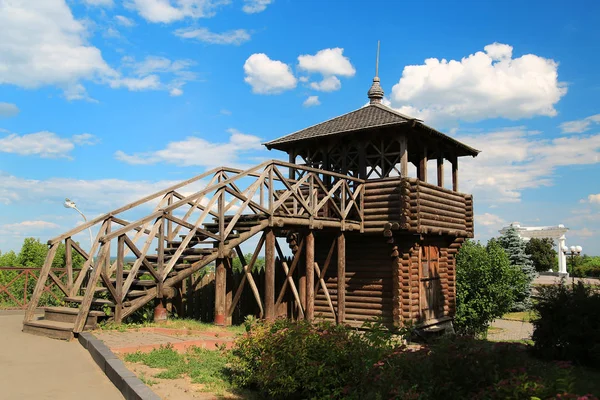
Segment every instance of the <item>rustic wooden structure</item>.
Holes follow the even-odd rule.
[[[476,156],[478,151],[381,104],[383,93],[376,76],[369,92],[370,104],[355,111],[266,143],[267,148],[289,153],[289,162],[269,161],[244,171],[224,167],[210,171],[104,215],[49,241],[50,250],[25,316],[24,330],[36,333],[61,329],[65,337],[82,331],[88,324],[91,310],[111,307],[110,317],[118,323],[150,301],[160,301],[171,294],[187,278],[199,270],[215,264],[214,322],[220,324],[230,323],[233,311],[244,290],[250,290],[256,302],[258,316],[270,320],[280,316],[312,320],[319,318],[355,325],[376,317],[393,327],[409,320],[428,326],[451,320],[455,305],[455,255],[464,240],[473,236],[473,196],[458,192],[458,158],[464,156]],[[67,282],[59,286],[65,295],[64,301],[79,306],[72,319],[58,327],[51,321],[34,321],[33,314],[47,278],[52,278],[51,266],[59,243],[64,241],[66,246]],[[76,244],[72,237],[89,227],[95,227],[97,234],[89,254]],[[236,256],[242,260],[243,276],[234,293],[231,283],[231,258]],[[90,271],[87,285],[82,287],[86,273],[74,274],[71,267],[73,250],[87,259],[82,271]],[[257,286],[252,273],[253,266],[264,248],[264,282]],[[251,258],[246,260],[239,245],[255,236],[259,238]],[[436,160],[437,183],[428,182],[428,160]],[[452,186],[446,189],[444,182],[444,165],[447,160],[452,167]],[[155,211],[143,217],[133,212],[154,204]],[[136,261],[128,268],[124,262],[125,255],[133,255]],[[417,170],[416,178],[408,177],[411,163]],[[133,223],[125,219],[127,213],[137,216]],[[204,184],[203,189],[193,189],[200,181]],[[111,262],[110,254],[116,254],[116,260]]]

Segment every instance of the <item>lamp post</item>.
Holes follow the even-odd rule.
[[[85,215],[78,209],[74,201],[70,200],[71,199],[66,198],[64,204],[63,204],[65,208],[70,208],[76,210],[83,218],[86,223],[87,223],[87,219]],[[93,269],[93,261],[94,263],[93,254],[91,254],[91,253],[93,246],[93,237],[92,232],[90,227],[88,227],[89,236],[90,240],[90,256],[91,258],[90,269]]]
[[[573,270],[575,265],[575,257],[581,255],[582,250],[582,246],[570,246],[568,249],[565,245],[562,249],[562,251],[565,255],[566,256],[570,256],[571,260],[571,274],[573,274]],[[573,282],[574,280],[574,275],[573,277]]]

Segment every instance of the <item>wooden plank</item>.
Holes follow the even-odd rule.
[[[265,245],[265,288],[264,292],[265,314],[266,321],[271,321],[275,319],[275,244],[276,238],[273,229],[266,230]]]
[[[69,291],[68,295],[72,294],[70,292],[73,286],[73,277],[72,248],[72,238],[68,237],[65,241],[65,262],[67,277],[67,287]]]
[[[314,247],[314,235],[312,231],[309,231],[306,236],[306,267],[305,271],[306,281],[306,304],[305,308],[306,312],[306,319],[309,321],[313,321],[314,317],[314,274],[315,258]]]

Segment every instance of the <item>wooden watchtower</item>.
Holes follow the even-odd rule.
[[[458,192],[458,158],[465,156],[477,157],[478,151],[426,125],[422,121],[402,114],[382,104],[384,93],[380,85],[379,78],[375,77],[368,93],[369,104],[359,109],[266,143],[265,147],[289,153],[289,163],[335,172],[365,181],[362,200],[363,226],[360,231],[329,232],[325,230],[314,233],[314,255],[306,253],[319,264],[331,265],[332,243],[337,242],[337,252],[346,250],[336,268],[328,267],[321,285],[315,284],[314,315],[356,325],[377,316],[385,323],[399,325],[408,318],[423,326],[439,324],[452,318],[455,308],[455,256],[465,238],[473,237],[473,196]],[[437,182],[433,185],[428,178],[429,160],[435,160]],[[451,187],[444,182],[444,166],[447,161],[451,166]],[[305,171],[290,168],[290,179],[299,180]],[[328,187],[336,186],[336,177],[326,176],[322,179]],[[411,164],[416,170],[415,178],[408,177]],[[307,232],[310,238],[314,232]]]
[[[224,167],[214,169],[109,212],[48,241],[49,250],[27,309],[23,328],[26,332],[66,339],[95,326],[99,318],[120,323],[148,304],[161,306],[167,298],[181,293],[184,280],[195,289],[198,274],[215,265],[215,295],[211,304],[215,323],[228,324],[248,285],[258,316],[271,320],[279,316],[312,320],[320,318],[359,326],[374,317],[393,327],[409,320],[424,326],[439,325],[451,320],[455,310],[455,255],[465,239],[473,236],[473,196],[458,192],[458,157],[478,155],[478,151],[382,104],[383,92],[376,76],[368,93],[369,104],[357,110],[264,144],[289,154],[289,163],[271,159],[246,170]],[[46,307],[44,320],[34,316],[48,282],[62,290],[64,307]],[[73,238],[88,229],[98,232],[86,251]],[[252,268],[264,247],[265,275],[258,285]],[[240,246],[255,236],[261,237],[251,258],[246,260]],[[232,258],[237,254],[244,268],[240,282],[234,288]],[[54,271],[52,265],[61,245],[65,245],[65,272]],[[428,183],[428,160],[436,160],[437,184]],[[445,188],[444,175],[445,160],[452,165],[452,188]],[[86,261],[81,268],[74,268],[74,251]],[[279,242],[285,238],[294,257],[289,258]],[[411,164],[416,167],[416,178],[408,177]]]

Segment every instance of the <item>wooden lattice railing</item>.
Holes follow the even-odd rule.
[[[64,241],[66,247],[65,282],[59,286],[67,298],[81,303],[74,331],[81,332],[97,290],[98,281],[105,287],[105,302],[114,306],[114,319],[120,321],[171,287],[218,258],[226,257],[243,242],[269,226],[283,226],[331,227],[343,230],[363,230],[362,196],[364,191],[364,181],[335,173],[272,160],[244,171],[231,168],[217,168],[98,217],[48,242],[50,248],[27,310],[25,320],[31,320],[48,278],[52,277],[51,266],[60,243]],[[131,300],[131,286],[141,270],[150,275],[153,285]],[[83,235],[88,228],[97,232],[88,253],[74,240],[76,235]],[[81,270],[73,270],[73,250],[86,260]],[[298,180],[288,179],[290,169],[304,172]],[[128,256],[134,261],[128,266],[126,262]],[[86,276],[89,278],[86,287],[82,287]],[[111,260],[111,248],[117,259]]]
[[[26,309],[33,291],[35,284],[38,280],[40,274],[41,268],[37,267],[0,267],[0,308],[7,309]],[[52,268],[49,274],[51,279],[47,282],[42,289],[42,296],[46,295],[47,302],[60,303],[62,291],[60,287],[64,287],[67,272],[65,268]]]

